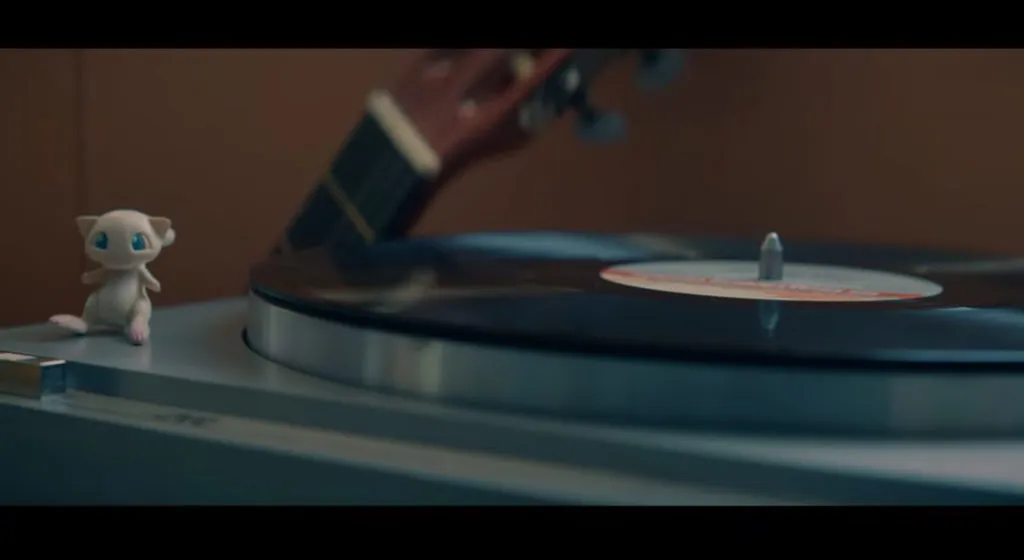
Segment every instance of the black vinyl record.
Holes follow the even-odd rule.
[[[902,368],[973,364],[982,367],[1015,367],[1024,362],[1024,271],[1013,259],[887,247],[784,243],[784,291],[757,280],[756,274],[720,281],[711,275],[689,274],[682,283],[657,272],[666,266],[698,271],[713,267],[756,271],[760,239],[715,239],[644,235],[598,235],[550,232],[506,232],[394,241],[343,254],[315,252],[269,260],[252,269],[251,286],[255,294],[284,307],[329,320],[423,336],[563,351],[690,360],[722,360],[866,366],[899,363]],[[860,274],[895,277],[895,291],[814,287],[815,270],[828,270],[833,279]],[[811,272],[792,282],[789,273],[803,267]],[[629,284],[639,278],[647,287]],[[649,286],[669,286],[670,292]],[[758,294],[776,293],[766,300]]]

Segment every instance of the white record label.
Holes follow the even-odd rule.
[[[664,292],[711,297],[764,300],[823,302],[857,302],[907,300],[933,297],[944,291],[940,285],[925,279],[907,275],[866,269],[825,265],[785,263],[782,281],[757,281],[758,261],[720,260],[700,261],[665,261],[634,263],[609,267],[601,271],[600,275],[604,280],[626,286]]]

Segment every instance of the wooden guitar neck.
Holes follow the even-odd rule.
[[[280,239],[274,253],[288,254],[328,246],[340,253],[406,233],[444,182],[462,169],[485,158],[523,148],[546,125],[572,108],[580,115],[583,139],[617,136],[616,120],[604,119],[587,104],[586,90],[594,76],[623,50],[610,49],[545,49],[523,50],[497,49],[445,49],[426,52],[392,88],[371,93],[364,115]]]

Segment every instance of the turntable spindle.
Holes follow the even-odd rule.
[[[765,238],[760,247],[759,268],[758,279],[762,281],[774,281],[781,280],[783,276],[783,248],[781,240],[777,233],[771,232]]]

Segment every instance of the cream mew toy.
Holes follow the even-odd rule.
[[[50,322],[77,334],[110,329],[121,329],[133,344],[142,344],[148,340],[151,306],[147,290],[160,291],[160,284],[148,270],[146,264],[154,260],[163,248],[172,244],[176,235],[168,218],[154,217],[132,210],[115,210],[99,216],[79,216],[76,220],[80,233],[84,237],[86,255],[102,267],[82,274],[82,280],[86,285],[99,284],[99,288],[88,297],[81,317],[69,315],[57,315],[50,318]]]

